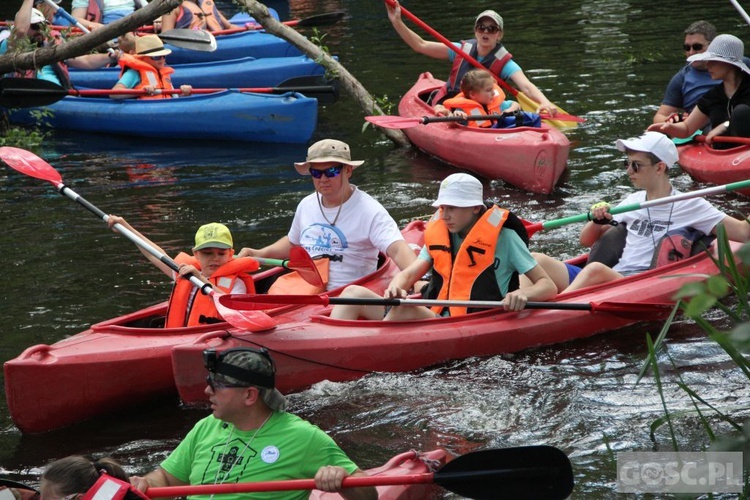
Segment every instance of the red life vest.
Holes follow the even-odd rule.
[[[212,297],[201,293],[188,279],[180,278],[175,282],[168,306],[165,328],[171,328],[195,326],[212,322],[223,321],[216,308]],[[242,280],[245,284],[248,294],[256,293],[253,278],[249,273],[255,271],[259,268],[259,264],[256,260],[249,258],[235,258],[220,267],[209,279],[215,290],[225,293],[230,293],[237,279]],[[181,252],[174,261],[180,264],[189,264],[200,270],[198,259]]]
[[[501,106],[505,99],[505,94],[499,86],[495,83],[494,88],[494,95],[491,101],[486,107],[478,102],[470,99],[462,93],[443,102],[444,106],[450,109],[461,109],[468,115],[498,114],[502,113]],[[468,127],[474,127],[487,128],[492,126],[495,121],[491,120],[468,120]]]
[[[223,29],[220,13],[212,0],[197,0],[197,3],[190,0],[185,0],[179,8],[179,12],[175,24],[175,28],[204,29],[212,32]]]
[[[495,276],[495,270],[500,263],[496,261],[495,252],[500,232],[509,216],[510,212],[493,205],[477,221],[466,236],[454,257],[451,245],[451,236],[444,221],[440,218],[441,210],[437,212],[428,224],[424,236],[429,253],[433,260],[433,280],[437,280],[436,286],[439,286],[437,300],[499,300],[503,297]],[[468,312],[466,307],[450,307],[450,316],[464,315]],[[440,306],[434,306],[432,311],[439,315],[444,308]]]
[[[133,69],[139,72],[140,80],[139,84],[134,89],[142,89],[148,86],[160,89],[170,90],[174,89],[171,80],[171,74],[175,71],[170,67],[165,67],[160,71],[150,64],[130,54],[123,54],[118,63],[121,68],[120,79],[128,69]],[[151,96],[147,95],[139,96],[139,99],[155,99],[172,98],[172,93],[163,93]]]

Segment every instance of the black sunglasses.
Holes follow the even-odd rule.
[[[489,25],[479,24],[475,26],[475,30],[479,32],[485,32],[491,34],[492,34],[496,33],[500,31],[499,27],[495,25]]]
[[[317,169],[310,167],[309,171],[312,177],[316,179],[320,179],[324,175],[328,178],[332,178],[337,176],[341,173],[343,169],[343,165],[336,165],[323,170]]]
[[[32,29],[38,31],[45,25],[42,23],[33,23],[35,24],[30,24],[30,29]]]
[[[651,166],[655,164],[651,163],[643,163],[636,161],[631,161],[628,159],[624,159],[623,163],[623,167],[627,170],[628,168],[632,168],[633,172],[636,173],[642,168],[646,166]]]
[[[683,45],[684,51],[688,52],[692,49],[694,51],[700,51],[704,48],[705,44],[698,43],[694,43],[692,44],[685,44]]]

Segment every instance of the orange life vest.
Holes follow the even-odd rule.
[[[165,327],[172,328],[198,325],[213,322],[223,321],[214,304],[212,297],[201,293],[188,279],[179,278],[175,283],[170,297]],[[253,278],[248,273],[255,271],[259,268],[259,264],[256,260],[249,258],[235,258],[220,267],[209,279],[215,290],[225,293],[230,293],[237,279],[242,280],[245,284],[248,294],[256,293]],[[189,264],[200,270],[198,259],[181,252],[174,261],[180,264]]]
[[[424,236],[429,253],[433,260],[433,279],[437,280],[440,287],[436,300],[499,300],[503,298],[495,277],[495,270],[499,264],[496,260],[495,252],[500,231],[508,218],[510,212],[493,205],[477,221],[466,236],[454,257],[451,245],[451,236],[439,210],[428,224]],[[465,315],[468,311],[466,307],[450,307],[451,316]],[[435,305],[432,309],[437,315],[441,313],[444,307]]]
[[[456,109],[462,109],[467,115],[502,114],[501,106],[505,99],[505,94],[499,86],[495,83],[493,97],[491,101],[486,107],[478,102],[469,98],[463,94],[463,92],[454,97],[444,101],[443,105],[451,110]],[[468,127],[490,128],[495,121],[491,120],[468,120]]]
[[[153,66],[135,56],[128,54],[123,54],[118,63],[121,68],[120,79],[128,69],[133,69],[139,72],[140,82],[134,89],[142,89],[148,86],[160,89],[169,90],[174,90],[170,75],[174,72],[173,68],[168,67],[158,70]],[[172,98],[172,93],[163,93],[151,96],[147,95],[139,96],[139,99],[155,99]]]
[[[194,2],[190,0],[186,0],[179,8],[179,12],[175,24],[175,28],[204,29],[212,32],[223,29],[221,21],[220,13],[212,0],[197,0]]]
[[[326,258],[317,258],[313,260],[323,282],[323,286],[317,287],[304,280],[297,271],[290,272],[279,277],[269,288],[267,295],[313,295],[325,292],[327,290],[327,286],[329,279],[329,269],[330,259]]]

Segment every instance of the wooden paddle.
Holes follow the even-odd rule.
[[[554,447],[541,445],[499,449],[492,449],[473,452],[457,457],[435,472],[388,477],[384,476],[348,477],[343,479],[342,486],[347,488],[389,485],[420,484],[436,484],[464,498],[511,498],[515,500],[536,499],[556,500],[568,498],[574,486],[572,467],[568,457],[560,450]],[[172,497],[194,495],[301,490],[315,490],[314,479],[291,480],[228,484],[209,484],[189,486],[151,487],[144,492],[149,498]]]
[[[610,208],[609,212],[612,214],[617,214],[640,209],[672,203],[688,199],[738,190],[745,188],[750,187],[750,180],[745,180],[718,186],[711,187],[648,201],[615,207]],[[560,227],[571,223],[592,221],[591,211],[586,213],[549,221],[536,223],[525,226],[529,236],[541,230],[552,229]]]
[[[505,304],[501,301],[463,300],[403,299],[332,297],[325,294],[317,295],[285,295],[281,296],[248,294],[246,295],[224,295],[219,299],[222,304],[228,308],[245,311],[252,310],[262,310],[287,304],[319,305],[323,306],[334,305],[395,306],[426,306],[488,308],[501,308]],[[575,310],[621,314],[652,314],[657,316],[668,315],[674,305],[673,303],[603,302],[578,303],[556,302],[527,302],[526,309]]]
[[[407,17],[451,50],[455,52],[477,68],[482,69],[487,69],[485,66],[455,45],[449,40],[421,20],[401,5],[400,4],[401,13]],[[526,111],[536,112],[540,104],[523,93],[511,86],[496,74],[491,73],[500,86],[517,98],[520,105]],[[575,127],[577,122],[562,120],[557,120],[550,118],[545,118],[549,123],[558,128]],[[395,6],[394,0],[384,0],[391,6]],[[562,108],[558,107],[559,113],[566,113]]]
[[[306,18],[298,20],[291,20],[280,23],[290,27],[306,27],[325,26],[334,24],[344,17],[345,12],[339,11],[335,12],[321,14],[310,16]],[[255,31],[265,29],[260,23],[247,23],[244,27],[232,28],[211,32],[215,35],[221,35],[232,34],[247,31]]]
[[[415,127],[419,125],[441,122],[459,122],[469,120],[496,120],[515,115],[511,112],[507,112],[499,114],[477,115],[463,117],[459,116],[435,116],[413,117],[390,116],[386,115],[366,116],[366,121],[383,128],[392,129],[406,129]],[[556,117],[570,118],[570,121],[580,121],[580,118],[570,115],[564,115],[558,114]]]
[[[0,79],[0,106],[8,108],[17,108],[34,107],[50,105],[68,96],[79,96],[86,97],[117,95],[148,95],[144,89],[66,89],[48,80],[10,77]],[[309,97],[316,98],[322,104],[334,103],[338,97],[338,87],[334,85],[326,85],[320,84],[326,80],[321,76],[302,76],[286,80],[277,87],[247,88],[231,89],[241,92],[280,94],[291,92],[298,92]],[[225,88],[193,88],[191,94],[210,94],[226,90]],[[181,93],[180,89],[160,91],[176,94]]]
[[[49,182],[61,193],[79,204],[106,222],[110,218],[107,214],[83,198],[62,182],[61,176],[56,170],[43,160],[32,153],[22,149],[10,147],[0,147],[0,158],[10,167],[26,175]],[[189,280],[205,294],[212,297],[219,313],[224,319],[234,326],[251,332],[268,330],[274,328],[276,324],[272,318],[263,312],[255,311],[248,313],[227,308],[222,305],[217,298],[223,294],[218,292],[195,276],[191,276]],[[115,228],[131,241],[157,258],[175,272],[179,271],[179,265],[166,255],[162,253],[139,236],[120,224],[115,224]]]

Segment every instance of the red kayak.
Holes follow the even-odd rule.
[[[500,179],[524,190],[546,194],[551,193],[566,167],[571,142],[556,128],[543,124],[541,128],[525,127],[505,129],[481,129],[445,122],[421,125],[403,130],[411,142],[426,153],[454,166],[476,173],[490,179]],[[401,116],[417,118],[436,116],[432,107],[425,102],[432,92],[442,87],[445,82],[435,78],[427,71],[421,75],[415,84],[400,101],[398,110]]]
[[[721,185],[750,179],[750,145],[740,146],[729,149],[716,149],[704,143],[693,142],[678,146],[679,164],[692,178],[699,182]],[[750,196],[750,189],[738,190],[743,195]]]

